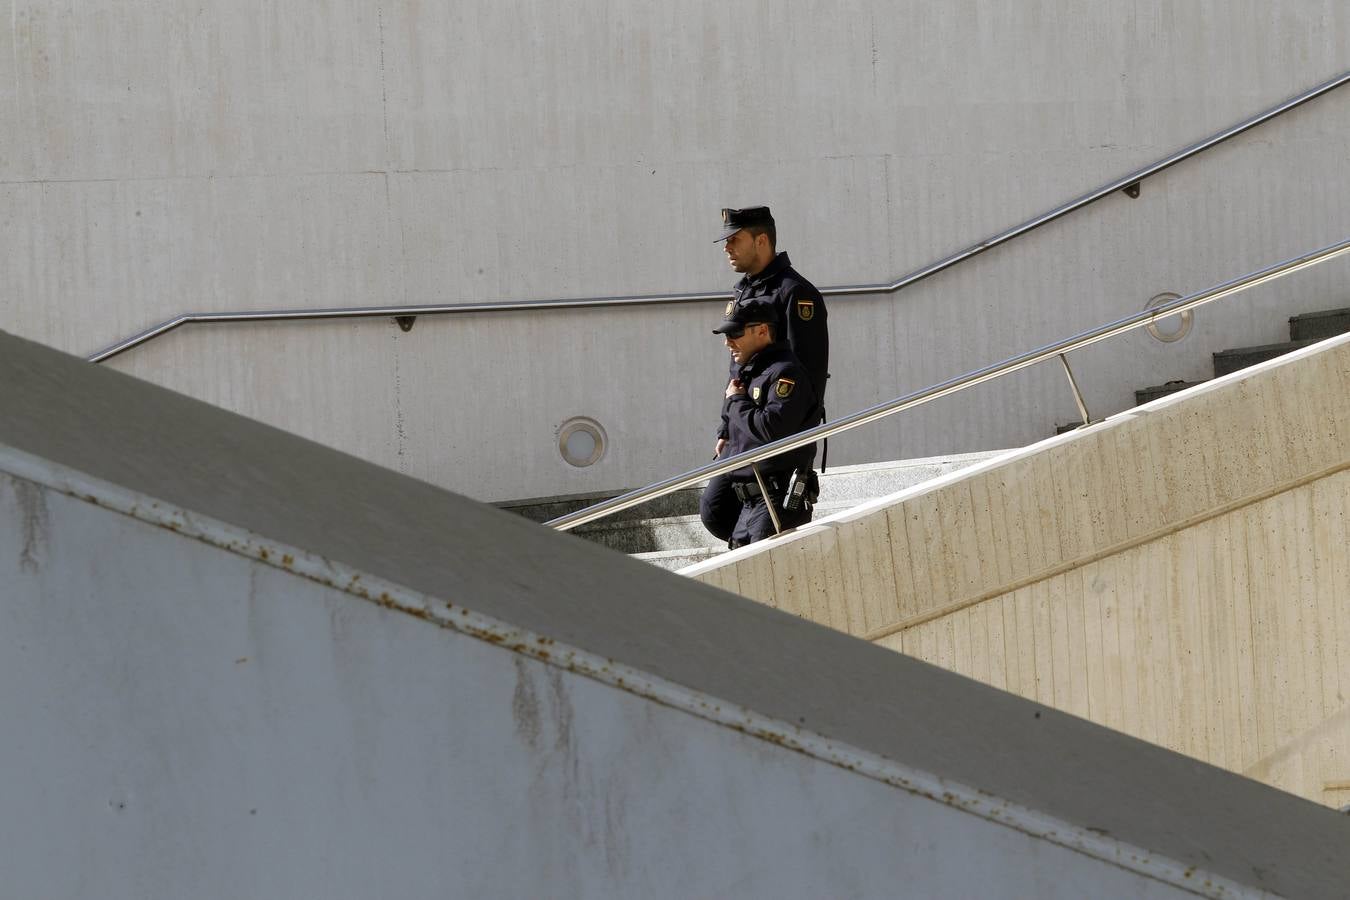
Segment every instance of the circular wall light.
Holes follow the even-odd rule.
[[[560,454],[567,463],[575,467],[587,467],[599,461],[607,450],[607,434],[599,422],[587,417],[574,417],[564,422],[560,427],[558,433],[558,446]]]
[[[1164,331],[1158,328],[1158,320],[1149,323],[1146,327],[1150,335],[1160,341],[1168,343],[1179,341],[1188,335],[1193,325],[1193,313],[1190,309],[1177,316],[1171,316],[1159,321],[1167,321],[1179,319],[1178,327],[1170,331]],[[1164,292],[1150,299],[1144,309],[1151,309],[1179,299],[1181,295],[1171,292]]]

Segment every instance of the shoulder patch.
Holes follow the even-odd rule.
[[[775,391],[777,397],[781,399],[787,398],[792,392],[795,387],[795,380],[787,378],[779,378],[776,384]]]
[[[796,305],[799,318],[804,321],[808,321],[812,319],[814,315],[814,301],[799,299]]]

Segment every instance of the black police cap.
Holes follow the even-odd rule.
[[[775,325],[779,322],[776,307],[770,297],[750,298],[739,304],[734,301],[728,302],[723,322],[713,330],[713,334],[722,334],[735,338],[740,337],[748,325],[761,323]]]
[[[740,209],[723,208],[722,212],[723,233],[716,239],[715,243],[726,240],[742,229],[757,225],[772,225],[774,221],[769,208],[765,205]]]

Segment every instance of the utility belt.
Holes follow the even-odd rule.
[[[810,505],[818,501],[819,489],[817,473],[809,468],[797,469],[785,477],[783,474],[763,475],[764,480],[775,500],[781,498],[781,507],[790,510],[797,510],[805,504]],[[746,482],[733,482],[731,486],[738,499],[744,503],[761,497],[763,493],[757,480]]]

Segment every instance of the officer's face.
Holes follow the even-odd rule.
[[[763,238],[763,242],[767,247],[767,237],[763,235],[755,235],[743,229],[733,235],[724,242],[725,250],[731,268],[738,273],[756,272],[763,267],[760,263],[761,252],[757,244],[757,238]]]
[[[725,343],[735,362],[739,365],[744,365],[757,353],[772,342],[769,332],[769,326],[762,324],[752,324],[747,326],[742,335],[738,337],[724,336]]]

